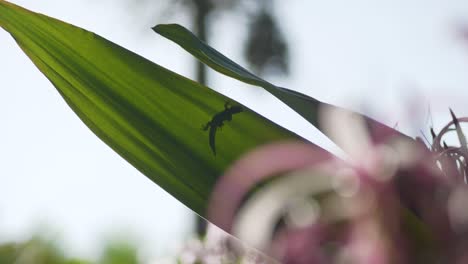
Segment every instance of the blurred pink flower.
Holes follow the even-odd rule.
[[[420,139],[413,140],[386,126],[375,122],[367,124],[368,142],[363,142],[364,149],[359,152],[359,156],[344,161],[315,145],[303,142],[281,142],[261,147],[245,155],[230,167],[221,178],[213,192],[208,214],[209,220],[226,231],[240,237],[252,245],[274,257],[282,263],[292,264],[323,263],[423,263],[429,262],[456,263],[468,259],[463,249],[467,242],[468,212],[463,206],[468,203],[468,190],[464,182],[466,175],[466,144],[460,133],[459,122],[468,121],[462,118],[458,120],[453,114],[453,120],[438,135],[434,135],[434,144],[428,149]],[[457,131],[462,147],[446,146],[441,139],[449,131]]]

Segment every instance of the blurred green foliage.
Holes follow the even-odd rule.
[[[17,243],[8,243],[0,244],[0,264],[137,264],[141,263],[138,258],[136,249],[129,244],[123,243],[110,243],[104,250],[98,262],[68,257],[63,252],[55,243],[39,237],[34,237],[28,241]]]
[[[129,244],[124,242],[115,242],[108,245],[103,254],[100,263],[103,264],[136,264],[140,263],[137,254],[137,250]]]

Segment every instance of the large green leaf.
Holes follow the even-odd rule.
[[[208,88],[172,72],[93,33],[46,16],[32,12],[7,2],[0,0],[0,26],[10,33],[28,56],[53,84],[68,104],[88,127],[109,146],[149,178],[199,214],[204,215],[210,193],[217,179],[228,166],[246,152],[260,145],[279,140],[295,139],[299,137],[244,107],[242,112],[233,114],[230,122],[224,121],[223,130],[217,130],[215,139],[216,155],[212,151],[209,140],[210,132],[202,129],[216,114],[224,111],[226,102],[231,102],[234,108],[239,110],[240,105],[220,94]],[[213,126],[220,125],[224,119],[229,119],[230,115],[225,113],[217,116]]]
[[[395,133],[400,135],[406,137],[398,132],[366,116],[361,115],[342,108],[319,101],[309,96],[281,87],[274,85],[250,72],[222,54],[199,39],[191,32],[182,26],[177,24],[160,24],[153,28],[154,31],[175,42],[198,59],[215,70],[226,75],[244,82],[250,84],[262,87],[282,101],[298,113],[313,125],[329,136],[328,131],[324,130],[319,120],[319,109],[325,107],[332,109],[350,113],[365,120],[367,124],[375,128],[377,127],[379,133]],[[338,140],[336,143],[341,144]]]

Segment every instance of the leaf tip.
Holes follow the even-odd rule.
[[[153,27],[152,26],[153,31],[154,31],[159,34],[165,36],[179,34],[183,33],[190,32],[189,30],[182,26],[178,24],[159,24]]]
[[[178,24],[159,24],[153,27],[152,26],[152,30],[164,37],[180,45],[184,43],[194,43],[196,39],[195,35],[186,28]]]
[[[167,24],[158,24],[154,26],[151,29],[157,33],[160,34],[161,31],[162,33],[164,29],[166,25]]]

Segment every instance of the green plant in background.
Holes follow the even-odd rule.
[[[6,243],[0,244],[0,264],[130,264],[153,263],[159,263],[160,259],[153,262],[143,262],[138,255],[137,248],[130,243],[122,240],[117,240],[111,241],[104,246],[97,260],[87,260],[79,258],[67,256],[63,251],[56,243],[49,239],[37,235],[24,242]],[[235,241],[225,238],[216,241],[194,240],[187,242],[185,246],[172,257],[170,263],[210,263],[217,261],[216,263],[256,263],[255,260],[262,260],[262,263],[275,263],[275,262],[253,250],[245,249]],[[236,248],[232,247],[235,242]]]
[[[129,244],[115,241],[108,244],[103,251],[100,258],[97,262],[67,257],[54,243],[39,236],[36,236],[27,241],[19,243],[10,243],[0,244],[0,263],[3,264],[85,264],[137,264],[141,263],[138,259],[136,252],[136,248]]]
[[[11,264],[15,263],[22,264],[92,264],[88,261],[71,258],[66,257],[58,247],[51,242],[39,237],[33,237],[31,240],[20,243],[12,243],[0,244],[0,263],[5,264]],[[113,263],[118,264],[118,261]]]
[[[135,247],[125,242],[111,242],[105,249],[103,253],[99,262],[101,264],[139,264],[140,262],[138,259],[137,251]]]

